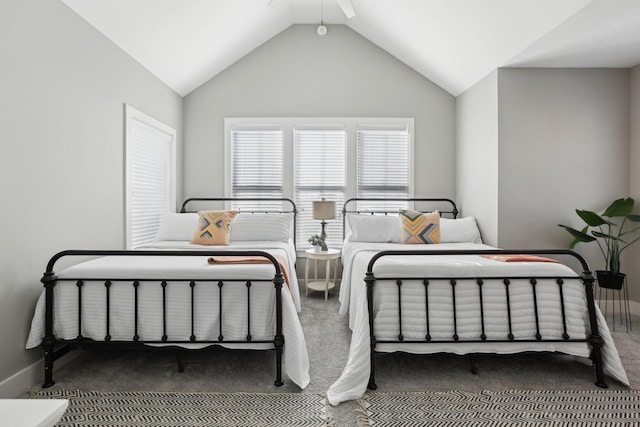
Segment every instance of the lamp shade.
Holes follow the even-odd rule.
[[[320,220],[324,220],[335,219],[335,201],[330,201],[323,200],[321,201],[313,201],[313,219]]]

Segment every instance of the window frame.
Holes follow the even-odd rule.
[[[283,197],[294,199],[295,195],[294,180],[294,129],[301,126],[307,128],[316,125],[320,127],[335,126],[340,126],[344,128],[346,133],[346,151],[345,156],[346,174],[345,196],[346,200],[357,197],[357,168],[358,164],[357,151],[357,134],[358,128],[407,126],[409,134],[409,197],[414,197],[414,143],[415,139],[414,124],[414,118],[409,117],[279,117],[230,117],[224,119],[224,145],[225,158],[224,173],[224,185],[225,197],[231,197],[231,131],[234,127],[247,126],[280,126],[283,131]],[[336,221],[342,221],[342,206],[336,205]],[[304,247],[299,247],[299,252],[304,253]]]

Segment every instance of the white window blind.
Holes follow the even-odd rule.
[[[410,194],[410,134],[407,126],[362,126],[357,128],[357,197],[362,198],[408,198]],[[382,202],[361,202],[357,205],[360,209],[375,210],[384,210],[394,206],[398,206],[397,202],[390,204]]]
[[[135,248],[153,241],[157,233],[162,216],[171,210],[175,211],[175,130],[128,106],[126,106],[126,147],[127,151],[126,180],[127,193],[126,208],[127,229],[126,234],[127,248]]]
[[[299,211],[298,220],[297,247],[302,249],[311,247],[307,239],[312,235],[321,233],[321,221],[313,219],[313,201],[318,201],[324,199],[334,201],[338,212],[345,202],[345,191],[346,181],[345,176],[346,132],[344,128],[336,127],[318,127],[297,126],[293,131],[294,157],[294,200]],[[341,223],[336,212],[336,219],[327,221],[326,228],[328,246],[341,247]]]
[[[283,132],[281,128],[262,126],[260,127],[238,127],[231,130],[231,197],[238,198],[283,198]],[[232,208],[242,210],[243,208],[256,207],[255,202],[245,202],[237,201],[232,203]],[[278,209],[283,205],[279,202],[264,203],[262,207],[269,209]]]
[[[298,210],[296,244],[299,251],[309,248],[308,238],[312,235],[321,233],[321,221],[313,219],[313,201],[327,200],[335,202],[336,219],[327,221],[325,229],[329,246],[339,248],[342,244],[342,222],[341,211],[346,199],[356,197],[406,197],[412,195],[412,176],[413,118],[306,117],[271,117],[243,118],[225,118],[225,195],[232,197],[284,197],[293,199]],[[274,205],[270,209],[281,208]]]

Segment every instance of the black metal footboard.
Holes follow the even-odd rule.
[[[44,351],[44,387],[53,386],[53,365],[55,360],[68,351],[68,344],[57,350],[56,344],[87,343],[98,343],[103,346],[160,344],[165,345],[201,344],[210,345],[237,344],[272,344],[276,354],[276,386],[282,386],[282,361],[284,342],[282,327],[282,286],[284,282],[284,275],[277,259],[270,254],[262,251],[220,251],[192,250],[174,251],[156,250],[152,251],[134,250],[67,250],[54,255],[49,262],[42,279],[45,289],[45,334],[42,344]],[[271,279],[258,280],[236,279],[231,280],[215,278],[215,268],[212,269],[212,278],[204,280],[186,277],[176,278],[150,278],[76,277],[64,277],[59,281],[76,282],[78,307],[77,330],[77,338],[70,340],[57,339],[54,333],[54,288],[59,280],[54,271],[54,264],[62,258],[71,256],[94,257],[111,256],[198,257],[225,256],[246,256],[267,258],[275,267],[275,276]],[[272,281],[275,288],[275,334],[272,340],[257,340],[252,337],[251,289],[255,282]],[[245,340],[229,340],[224,337],[222,309],[224,305],[222,290],[227,282],[240,282],[245,284],[246,290],[247,317],[246,321],[247,327]],[[181,282],[189,284],[191,312],[191,335],[183,340],[170,340],[167,336],[167,328],[169,320],[167,316],[167,289],[172,282]],[[106,323],[103,340],[88,339],[82,335],[83,304],[83,284],[88,281],[104,282]],[[129,282],[133,290],[134,298],[131,308],[134,313],[133,335],[128,340],[113,340],[111,334],[110,299],[112,282]],[[195,289],[200,286],[218,286],[219,329],[217,339],[213,340],[200,339],[195,332]],[[141,339],[139,332],[139,288],[152,284],[148,282],[160,283],[162,291],[161,324],[164,333],[156,339]]]
[[[603,371],[602,350],[603,340],[599,333],[593,294],[594,277],[585,259],[575,252],[568,250],[445,250],[423,251],[394,251],[379,251],[369,262],[365,279],[367,290],[370,336],[370,360],[371,368],[368,388],[376,390],[374,357],[377,344],[437,344],[454,345],[461,343],[512,343],[555,342],[587,342],[591,347],[591,359],[595,369],[597,386],[606,388]],[[419,256],[453,255],[524,255],[569,256],[578,260],[582,267],[582,275],[557,277],[542,276],[538,277],[525,276],[505,277],[444,277],[431,274],[427,269],[417,277],[389,277],[385,275],[376,276],[373,272],[375,263],[383,257],[402,256]],[[396,339],[379,339],[374,328],[374,288],[376,284],[380,286],[395,286],[397,290],[397,305],[398,335]],[[430,313],[429,288],[434,281],[447,282],[450,293],[449,299],[452,303],[453,332],[450,338],[435,338],[431,335],[430,322],[434,319]],[[569,280],[579,280],[584,286],[590,325],[590,330],[580,337],[572,337],[567,331],[566,304],[563,287]],[[540,323],[543,319],[539,311],[538,294],[535,290],[539,280],[551,280],[557,282],[559,303],[562,325],[558,325],[563,332],[561,337],[546,337],[541,334]],[[485,316],[487,309],[483,300],[483,287],[488,280],[498,280],[504,284],[504,294],[506,310],[505,322],[508,330],[504,337],[488,337],[485,333]],[[423,304],[426,322],[424,338],[407,338],[403,332],[403,321],[409,321],[402,313],[403,284],[410,280],[421,282],[424,287],[423,301],[411,301],[414,307],[418,304]],[[511,307],[510,296],[510,287],[515,280],[530,283],[536,332],[534,336],[522,337],[514,335],[512,324],[518,313]],[[471,338],[461,337],[457,321],[460,309],[456,306],[456,288],[462,286],[475,286],[477,290],[480,330],[478,336]]]

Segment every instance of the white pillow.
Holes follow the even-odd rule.
[[[440,218],[440,231],[441,243],[454,243],[465,242],[482,243],[481,236],[474,217],[459,218],[461,219]]]
[[[399,216],[393,215],[363,215],[353,214],[348,216],[350,233],[349,238],[350,241],[360,242],[399,243],[400,239],[401,226]]]
[[[255,214],[245,213],[247,214],[239,213],[234,219],[231,225],[231,230],[230,241],[277,241],[288,242],[292,237],[292,228],[293,214],[288,213]]]
[[[154,241],[190,241],[198,225],[198,213],[167,213],[162,217],[159,230]]]

